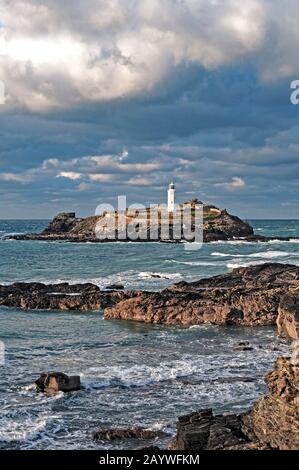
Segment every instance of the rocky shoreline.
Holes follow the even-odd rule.
[[[178,419],[176,436],[169,445],[169,449],[194,451],[205,450],[299,450],[299,342],[295,341],[293,347],[292,357],[279,357],[275,363],[273,370],[265,376],[268,392],[265,396],[258,400],[248,412],[239,414],[214,415],[211,409],[198,411]]]
[[[212,409],[206,409],[193,412],[178,419],[175,435],[168,444],[168,450],[185,451],[222,450],[299,450],[299,341],[293,341],[292,357],[279,357],[274,364],[273,370],[266,375],[265,379],[268,391],[266,395],[257,400],[249,411],[239,414],[229,414],[215,415]],[[119,440],[124,442],[131,440],[138,445],[150,440],[152,449],[156,440],[167,435],[164,431],[143,428],[139,426],[129,428],[110,428],[102,427],[91,434],[93,440],[100,443]],[[44,373],[35,382],[38,391],[51,395],[62,391],[66,393],[81,390],[80,376],[68,376],[60,372]],[[159,450],[158,446],[153,449]]]
[[[105,319],[113,319],[132,320],[159,324],[187,326],[204,324],[253,326],[278,325],[278,334],[295,339],[299,338],[299,316],[296,302],[299,292],[299,267],[292,265],[273,263],[234,269],[232,272],[190,283],[180,282],[160,292],[142,292],[128,299],[123,300],[105,309]]]
[[[17,283],[0,286],[0,305],[28,310],[33,309],[67,311],[77,310],[79,311],[104,310],[104,319],[132,320],[149,323],[184,326],[207,324],[222,325],[254,326],[277,325],[279,335],[295,339],[299,339],[299,266],[275,263],[266,264],[235,269],[231,272],[189,283],[181,282],[159,292],[135,291],[120,290],[120,286],[110,286],[117,289],[103,290],[92,284],[77,284],[71,285],[67,283],[46,285],[41,283]]]

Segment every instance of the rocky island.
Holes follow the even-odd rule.
[[[114,289],[101,290],[98,286],[91,284],[71,284],[65,283],[48,285],[40,283],[18,283],[0,286],[0,305],[25,309],[33,309],[70,311],[75,310],[87,311],[94,310],[104,310],[105,319],[129,320],[168,325],[188,326],[205,324],[254,326],[277,325],[279,335],[295,339],[299,338],[299,266],[275,263],[266,264],[235,269],[231,272],[189,283],[181,282],[159,292],[134,291]]]
[[[117,232],[114,236],[107,232],[107,238],[99,238],[96,233],[97,223],[102,223],[112,215],[117,221],[118,213],[105,213],[101,215],[84,218],[78,218],[74,212],[62,212],[55,216],[45,229],[40,233],[35,233],[12,235],[6,236],[5,238],[20,240],[63,241],[72,242],[91,242],[95,243],[108,241],[111,242],[119,240]],[[255,234],[253,229],[248,222],[243,221],[238,217],[230,214],[226,209],[221,210],[214,206],[208,205],[203,205],[203,242],[224,241],[240,239],[252,242],[267,242],[271,240],[291,241],[292,237],[267,237]],[[127,210],[125,218],[126,229],[130,224],[140,222],[143,226],[142,238],[133,241],[162,241],[177,242],[184,241],[174,239],[173,234],[173,225],[171,215],[169,221],[169,239],[163,241],[161,235],[163,228],[163,222],[159,217],[156,222],[158,235],[154,240],[150,235],[149,221],[150,217],[148,208],[142,213],[137,210]],[[128,237],[120,241],[131,241],[131,238]]]

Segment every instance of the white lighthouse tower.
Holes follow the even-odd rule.
[[[175,210],[175,184],[172,182],[171,182],[168,189],[168,212],[174,212]]]

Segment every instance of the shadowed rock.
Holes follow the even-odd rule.
[[[279,335],[285,337],[295,340],[299,339],[299,292],[295,292],[285,295],[281,298],[278,310],[277,325]]]
[[[157,431],[145,429],[141,427],[134,427],[132,428],[125,428],[105,429],[101,429],[93,433],[93,439],[97,441],[99,440],[110,441],[114,440],[131,439],[141,439],[139,440],[152,439],[166,435],[161,431]]]
[[[36,384],[38,390],[45,393],[54,394],[60,391],[65,392],[69,392],[73,391],[80,390],[81,387],[80,378],[79,376],[69,376],[63,373],[59,372],[53,372],[45,374],[41,374],[40,378],[36,380],[35,384]]]

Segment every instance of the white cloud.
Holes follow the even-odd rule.
[[[223,187],[229,190],[235,190],[242,189],[246,187],[246,184],[244,180],[240,177],[234,176],[236,177],[232,177],[232,179],[230,182],[218,183],[215,184],[216,187]]]
[[[229,183],[230,187],[233,189],[235,189],[244,188],[246,185],[245,181],[242,178],[238,177],[233,177],[231,183]]]
[[[25,174],[19,174],[10,172],[6,172],[4,173],[0,173],[0,180],[10,182],[15,182],[24,184],[29,183],[33,181],[33,176],[29,174],[23,173]]]
[[[89,174],[88,176],[91,181],[96,182],[102,182],[100,183],[110,182],[114,180],[115,179],[115,175],[111,174],[103,174],[97,173],[95,174]]]
[[[71,171],[62,171],[56,175],[58,176],[56,177],[61,177],[72,180],[77,180],[81,178],[82,176],[82,174],[77,172]]]

